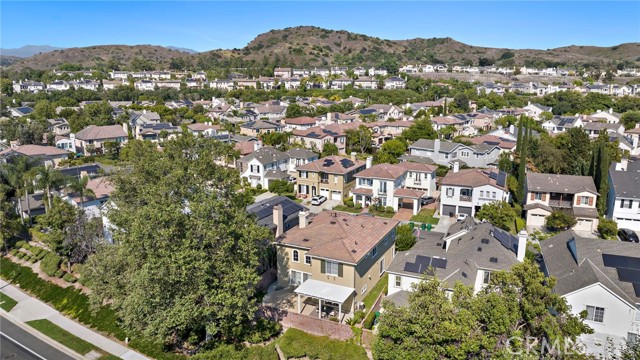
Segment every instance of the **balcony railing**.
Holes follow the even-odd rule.
[[[468,202],[472,201],[472,196],[468,195],[461,195],[459,199],[461,200],[459,201],[464,201]]]
[[[329,180],[327,179],[320,179],[320,183],[327,184],[329,183]]]
[[[572,200],[549,200],[549,206],[551,207],[570,208],[572,207]]]

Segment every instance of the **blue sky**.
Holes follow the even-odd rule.
[[[587,45],[610,46],[626,42],[640,42],[640,1],[613,2],[609,1],[547,1],[439,2],[421,1],[405,2],[361,1],[353,2],[335,1],[315,2],[311,1],[295,2],[248,1],[226,2],[215,1],[177,2],[163,1],[63,2],[1,1],[0,8],[0,39],[2,48],[14,48],[29,44],[69,47],[111,44],[149,44],[190,48],[200,51],[222,48],[242,48],[257,35],[269,30],[301,25],[311,25],[338,30],[342,29],[393,40],[420,37],[450,37],[472,45],[496,47],[545,49],[568,45]]]

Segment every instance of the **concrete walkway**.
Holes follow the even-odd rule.
[[[124,360],[144,360],[148,358],[104,336],[99,334],[76,322],[67,318],[50,306],[26,294],[13,285],[9,285],[6,281],[0,279],[0,291],[19,303],[8,314],[17,321],[24,323],[33,320],[46,319],[78,337],[90,343],[107,352],[119,357]]]
[[[443,233],[447,233],[447,231],[452,224],[456,222],[455,218],[447,216],[441,216],[439,222],[432,231]]]

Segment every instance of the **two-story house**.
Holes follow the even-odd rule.
[[[500,271],[508,271],[512,266],[524,261],[525,257],[527,240],[527,233],[523,231],[517,236],[494,226],[490,222],[477,223],[470,218],[450,226],[446,233],[428,232],[423,231],[419,234],[416,244],[409,250],[397,253],[387,271],[389,275],[388,288],[388,299],[400,306],[406,305],[409,293],[413,290],[412,285],[421,281],[425,275],[442,279],[448,291],[453,291],[454,284],[458,282],[471,287],[476,294],[489,283],[493,272]]]
[[[292,118],[286,118],[281,120],[285,128],[283,129],[286,131],[299,130],[303,130],[308,129],[317,125],[318,119],[311,117],[305,116],[300,117]]]
[[[316,312],[308,308],[324,309],[327,305],[333,308],[339,321],[343,321],[348,313],[353,313],[385,273],[387,267],[392,261],[395,248],[396,228],[399,221],[383,218],[353,215],[327,211],[323,211],[309,220],[306,213],[299,213],[299,227],[292,229],[277,239],[278,282],[282,286],[294,286],[297,297],[297,309],[299,313],[309,313],[322,318],[324,311]]]
[[[598,224],[598,216],[596,205],[598,194],[592,176],[581,176],[535,173],[530,172],[526,174],[525,191],[525,204],[522,209],[526,211],[526,222],[528,226],[539,227],[544,225],[546,217],[556,210],[561,210],[569,212],[576,218],[577,224],[572,228],[575,230],[596,232]]]
[[[624,159],[619,163],[613,164],[609,170],[609,190],[607,200],[607,208],[606,217],[617,222],[619,228],[624,228],[636,231],[640,231],[640,161],[635,157],[630,159]]]
[[[583,127],[583,122],[580,116],[554,116],[553,118],[542,123],[541,127],[551,134],[555,134],[564,132],[572,128],[577,127]]]
[[[102,151],[106,142],[114,142],[121,144],[128,142],[128,135],[123,126],[117,125],[98,126],[94,125],[89,125],[74,135],[76,149],[83,152],[85,155],[89,155],[95,151]]]
[[[67,150],[52,146],[44,146],[32,144],[23,145],[14,147],[10,147],[4,150],[0,151],[0,162],[10,162],[12,157],[27,157],[43,165],[51,165],[56,168],[61,161],[68,158],[71,153]]]
[[[289,139],[290,143],[301,143],[319,152],[323,151],[324,145],[328,143],[336,145],[340,154],[344,154],[346,151],[346,129],[351,128],[355,128],[359,125],[351,123],[338,125],[338,124],[315,126],[300,130],[293,130]]]
[[[355,174],[365,169],[365,162],[361,161],[355,159],[355,154],[351,158],[336,156],[328,156],[312,162],[300,166],[295,169],[298,171],[297,182],[297,194],[307,194],[311,196],[321,195],[326,196],[330,200],[336,200],[343,201],[348,195],[355,184]]]
[[[351,191],[354,198],[354,203],[360,203],[364,207],[370,204],[375,203],[384,206],[392,206],[396,212],[401,207],[411,207],[415,216],[419,212],[421,199],[432,194],[436,186],[436,172],[437,166],[411,162],[404,162],[397,164],[382,164],[372,165],[372,157],[366,159],[366,169],[356,174],[356,187]]]
[[[289,230],[299,225],[299,212],[309,211],[305,206],[301,205],[285,196],[275,196],[254,203],[246,207],[247,212],[256,216],[256,220],[258,225],[269,228],[274,234],[277,237]]]
[[[288,168],[287,170],[290,175],[296,176],[298,175],[297,168],[298,167],[317,160],[319,158],[318,154],[310,150],[301,148],[293,148],[285,151],[289,158]]]
[[[447,166],[451,166],[454,162],[471,167],[482,168],[495,167],[498,163],[501,151],[499,146],[481,143],[469,146],[459,143],[447,141],[442,141],[439,139],[432,140],[426,139],[420,139],[409,146],[409,154],[413,156],[424,157],[430,159],[436,164]]]
[[[70,131],[70,125],[68,121],[64,118],[57,118],[53,119],[49,119],[47,120],[48,124],[48,131],[57,135],[65,135],[69,133]]]
[[[287,173],[288,169],[289,156],[285,153],[278,150],[272,147],[262,147],[243,157],[238,160],[236,166],[240,173],[242,178],[247,179],[252,187],[256,187],[259,185],[263,188],[268,188],[270,180],[280,180],[290,178]]]
[[[542,268],[547,276],[553,276],[556,280],[554,291],[565,298],[575,316],[586,310],[587,316],[584,323],[594,330],[593,334],[583,334],[578,338],[585,347],[585,352],[600,358],[607,358],[615,353],[609,348],[612,344],[617,350],[628,341],[638,341],[640,337],[640,250],[638,244],[581,237],[570,229],[541,242]]]
[[[384,89],[404,89],[406,86],[406,82],[404,79],[397,76],[392,76],[384,80]]]
[[[261,134],[267,134],[273,132],[282,132],[284,128],[281,124],[274,121],[266,120],[256,120],[254,121],[249,121],[241,125],[240,126],[240,134],[250,136],[256,137]]]
[[[504,171],[473,169],[459,170],[458,163],[454,163],[454,168],[441,180],[440,211],[441,216],[451,216],[462,213],[472,216],[485,204],[497,201],[509,201],[509,193],[506,182],[508,176]]]

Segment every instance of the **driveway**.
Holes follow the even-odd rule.
[[[308,207],[310,212],[315,214],[319,213],[324,210],[330,210],[334,208],[336,206],[342,203],[341,201],[337,200],[328,200],[326,201],[322,204],[317,206],[313,205],[310,204],[310,199],[305,201],[302,204],[307,207]]]
[[[439,222],[435,227],[433,231],[442,233],[446,233],[451,225],[456,222],[456,221],[455,217],[443,216],[441,216]]]
[[[270,192],[266,192],[261,194],[257,196],[256,195],[255,202],[257,202],[273,197],[277,196],[278,195]]]

